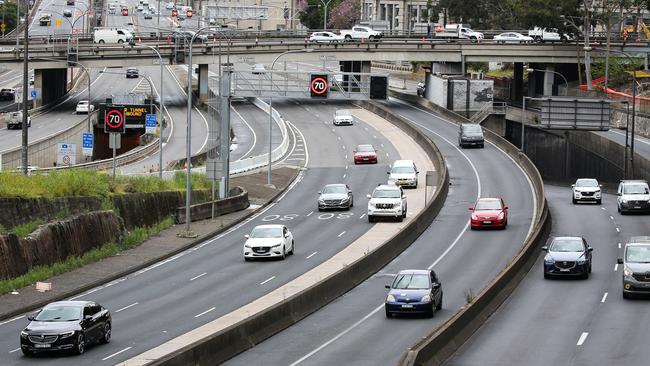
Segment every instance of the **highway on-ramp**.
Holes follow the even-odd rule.
[[[405,117],[431,138],[444,155],[450,174],[449,194],[444,206],[434,222],[411,247],[369,279],[332,303],[287,329],[227,362],[228,365],[395,365],[404,350],[456,312],[465,302],[466,294],[471,290],[475,295],[501,270],[520,249],[530,230],[535,205],[532,189],[523,171],[507,156],[490,143],[483,149],[457,149],[457,126],[423,110],[393,100],[385,104],[392,111]],[[432,268],[436,271],[441,279],[444,293],[443,308],[433,319],[386,318],[383,307],[386,291],[383,285],[391,283],[394,274],[403,269]],[[469,208],[478,197],[501,196],[510,208],[508,228],[503,231],[469,231]]]

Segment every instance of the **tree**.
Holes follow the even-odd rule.
[[[361,15],[361,3],[356,0],[343,0],[333,6],[330,15],[328,15],[328,26],[332,28],[341,29],[348,29],[359,22]]]
[[[5,33],[7,33],[14,29],[15,29],[17,21],[16,20],[16,3],[10,3],[6,2],[0,6],[0,13],[2,21],[5,25]],[[21,9],[21,16],[24,16],[24,11],[22,6]]]
[[[298,14],[298,17],[304,26],[310,29],[321,29],[323,24],[324,10],[325,9],[321,9],[321,4],[320,0],[298,0],[298,7],[300,10]]]

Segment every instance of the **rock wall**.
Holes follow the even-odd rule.
[[[111,242],[117,242],[122,239],[125,232],[124,221],[112,211],[99,211],[80,214],[64,220],[46,224],[41,226],[29,236],[25,238],[19,238],[13,234],[0,234],[0,279],[7,279],[16,277],[25,273],[34,266],[47,265],[62,261],[71,256],[78,256],[92,249]]]
[[[101,203],[100,199],[93,197],[62,197],[50,199],[48,198],[30,198],[6,197],[0,199],[0,225],[6,228],[9,228],[39,219],[46,221],[50,221],[57,217],[61,218],[85,212],[93,211],[97,211],[101,209]]]

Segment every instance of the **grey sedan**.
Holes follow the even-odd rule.
[[[318,205],[318,210],[320,211],[326,209],[350,209],[353,205],[353,194],[349,187],[345,184],[328,184],[319,192]]]

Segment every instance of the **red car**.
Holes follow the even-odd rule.
[[[471,206],[468,210],[472,211],[471,216],[471,229],[490,227],[505,229],[508,221],[508,207],[506,206],[501,198],[480,198],[472,208]]]
[[[354,152],[354,164],[362,164],[366,163],[371,164],[377,164],[378,160],[376,151],[372,145],[368,144],[358,145]]]
[[[127,8],[122,8],[121,12],[123,16],[127,16],[129,15],[128,10]]]

